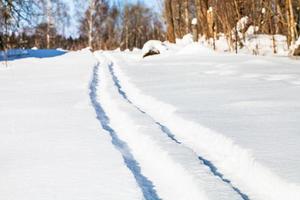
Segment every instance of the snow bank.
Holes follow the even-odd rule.
[[[238,33],[238,37],[242,44],[242,47],[238,47],[238,53],[254,55],[271,56],[269,55],[285,56],[289,56],[289,49],[287,45],[287,41],[286,36],[282,35],[274,35],[258,34],[254,34],[258,31],[258,27],[252,26],[248,26],[249,21],[248,17],[243,17],[238,21],[237,25]],[[175,50],[175,53],[179,51],[184,52],[183,47],[190,46],[185,49],[188,51],[195,51],[196,46],[194,45],[190,45],[193,41],[191,34],[187,34],[181,39],[176,39],[176,44],[171,44],[167,42],[164,42],[170,50]],[[215,47],[217,52],[230,52],[234,50],[230,48],[229,42],[224,34],[219,34],[217,39],[215,41]],[[197,44],[202,47],[198,48],[206,47],[212,49],[213,47],[213,40],[211,39],[208,41],[202,36]],[[232,35],[234,41],[235,39],[235,31],[233,29]]]
[[[212,49],[205,47],[201,45],[198,44],[200,43],[192,43],[187,45],[177,52],[177,54],[184,55],[198,55],[205,56],[210,55],[215,53]]]
[[[192,34],[188,34],[184,36],[183,37],[182,39],[178,39],[177,37],[176,42],[177,47],[178,45],[181,46],[185,46],[190,44],[193,43],[193,38]]]
[[[275,50],[277,55],[286,56],[288,55],[288,48],[286,40],[286,37],[282,35],[275,35],[274,38],[274,42],[273,40],[273,36],[271,35],[265,35],[262,34],[258,35],[252,35],[248,37],[244,43],[245,47],[241,50],[241,52],[249,54],[262,55],[264,56],[269,55],[274,55],[274,48]]]

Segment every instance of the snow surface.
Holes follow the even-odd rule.
[[[99,102],[101,102],[105,111],[110,118],[110,123],[123,141],[127,141],[128,146],[131,147],[133,154],[139,162],[144,173],[152,182],[155,186],[159,197],[167,200],[178,199],[182,200],[189,199],[220,199],[220,195],[224,199],[241,199],[241,195],[234,190],[231,185],[224,182],[218,177],[213,176],[208,167],[201,162],[193,150],[177,143],[170,139],[163,131],[161,126],[152,118],[134,105],[127,99],[126,95],[118,85],[118,81],[114,76],[113,67],[108,59],[100,54],[96,54],[101,64],[101,69],[99,72],[100,77]]]
[[[130,200],[137,199],[142,199],[142,194],[132,174],[125,165],[120,153],[112,146],[110,136],[102,129],[96,117],[95,111],[90,102],[89,93],[89,84],[94,66],[98,62],[90,52],[86,50],[66,54],[62,56],[46,59],[28,58],[9,62],[9,68],[0,70],[0,200],[81,200],[126,199]]]
[[[122,87],[131,103],[168,128],[172,133],[177,141],[212,163],[223,176],[251,199],[267,199],[271,200],[288,199],[295,200],[300,198],[300,150],[299,146],[300,138],[300,102],[300,73],[299,62],[287,58],[224,54],[212,52],[204,47],[191,45],[170,45],[168,53],[143,60],[139,59],[141,52],[106,52],[105,56],[113,63],[115,74],[118,78]]]
[[[216,41],[217,52],[209,49],[210,44],[201,39],[199,43],[193,43],[191,35],[187,35],[175,45],[167,42],[150,41],[147,48],[163,47],[163,54],[142,59],[143,50],[125,51],[100,51],[92,54],[88,48],[77,52],[68,52],[53,50],[27,50],[26,58],[17,56],[8,62],[8,67],[0,66],[0,199],[11,200],[85,200],[96,199],[195,200],[283,200],[300,200],[300,94],[300,74],[299,61],[281,57],[272,57],[250,56],[251,34],[249,34],[240,55],[224,53],[228,48],[224,35]],[[261,52],[270,53],[270,36],[256,34],[252,42],[262,39]],[[277,45],[280,56],[287,52],[283,46]],[[284,37],[276,35],[276,40],[286,41]]]

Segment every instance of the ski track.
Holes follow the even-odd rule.
[[[107,131],[111,137],[112,143],[115,147],[122,155],[124,161],[129,170],[131,171],[134,176],[137,183],[142,191],[143,195],[146,200],[160,200],[155,190],[152,182],[146,177],[141,173],[141,169],[138,162],[136,161],[129,148],[127,144],[119,138],[117,134],[114,130],[110,125],[110,121],[109,118],[102,107],[100,103],[97,99],[97,87],[99,83],[98,78],[98,74],[99,62],[93,70],[92,80],[90,84],[90,98],[98,119],[103,129]]]
[[[160,127],[161,131],[166,134],[169,138],[179,145],[183,144],[182,143],[176,139],[175,135],[172,133],[170,129],[161,123],[157,121],[151,116],[136,105],[129,99],[125,91],[122,90],[122,87],[118,78],[115,74],[114,71],[113,66],[113,62],[111,62],[108,66],[110,74],[111,74],[114,84],[117,88],[119,93],[127,102],[131,104],[138,110],[143,114],[146,115],[151,118],[154,122],[156,124]],[[219,172],[217,167],[210,161],[198,155],[198,159],[202,162],[200,163],[203,164],[208,167],[212,174],[217,177],[221,179],[222,181],[230,186],[243,200],[250,200],[249,196],[241,191],[238,187],[234,186],[229,179],[225,178],[223,174]],[[187,147],[187,148],[191,149],[188,147]]]
[[[158,122],[154,120],[154,118],[137,106],[131,101],[130,100],[127,95],[125,91],[122,90],[122,86],[121,86],[120,82],[114,72],[113,67],[113,63],[110,63],[108,66],[109,70],[113,80],[114,84],[117,88],[119,93],[127,102],[131,104],[138,110],[143,114],[144,114],[151,118],[160,128],[165,134],[175,142],[178,144],[181,144],[181,142],[180,142],[176,139],[174,134],[169,130],[169,128]]]

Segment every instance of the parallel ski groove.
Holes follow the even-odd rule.
[[[113,67],[113,63],[110,63],[108,66],[110,74],[111,74],[114,84],[117,88],[119,93],[127,102],[131,104],[138,110],[143,114],[147,115],[149,117],[159,126],[163,133],[164,133],[172,140],[180,146],[181,142],[177,140],[175,136],[170,130],[170,129],[161,123],[157,121],[151,116],[136,105],[129,99],[125,91],[122,90],[122,87],[118,78],[115,74],[114,71]],[[249,196],[244,193],[238,188],[232,184],[232,183],[229,179],[225,178],[223,174],[219,172],[216,166],[210,161],[198,155],[198,159],[206,166],[207,166],[213,175],[219,178],[225,183],[229,185],[243,200],[250,200]]]
[[[98,75],[99,63],[93,68],[93,73],[92,80],[90,84],[90,98],[93,106],[96,112],[97,117],[103,129],[107,131],[112,139],[112,143],[116,149],[120,152],[126,165],[131,172],[134,176],[137,183],[142,191],[143,195],[146,200],[160,200],[157,194],[153,184],[150,180],[141,173],[141,169],[138,162],[135,159],[130,150],[130,149],[126,143],[120,139],[114,129],[110,125],[110,120],[100,103],[97,99],[97,87],[99,82],[98,79]]]

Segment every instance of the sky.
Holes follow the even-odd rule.
[[[78,36],[78,17],[76,17],[74,6],[74,0],[64,0],[65,2],[69,4],[71,11],[71,24],[66,33],[68,37],[69,36],[76,37]],[[114,3],[120,4],[122,5],[124,3],[131,3],[144,2],[148,7],[153,8],[156,10],[160,10],[159,2],[162,0],[109,0],[109,2]],[[84,1],[88,2],[87,0]]]

